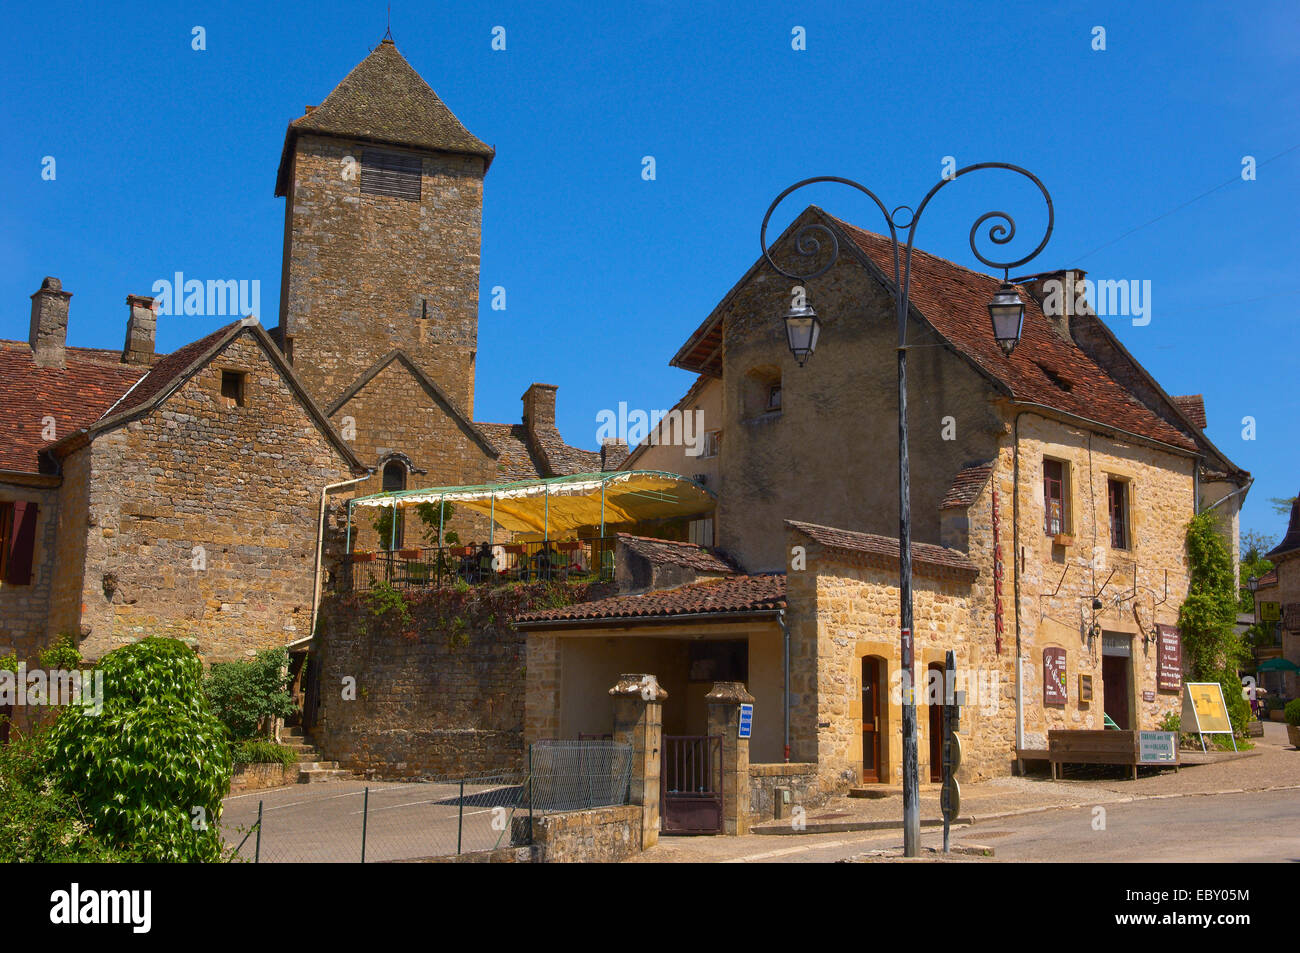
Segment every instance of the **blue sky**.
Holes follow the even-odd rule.
[[[522,391],[535,379],[559,385],[559,425],[571,443],[594,448],[597,411],[607,407],[668,408],[693,380],[666,362],[758,255],[758,225],[769,201],[790,182],[815,174],[863,180],[891,204],[915,204],[939,176],[943,159],[1021,163],[1043,178],[1056,201],[1056,232],[1035,268],[1080,266],[1096,277],[1152,281],[1152,321],[1143,328],[1117,318],[1109,324],[1170,393],[1204,393],[1211,440],[1256,477],[1242,526],[1280,536],[1285,523],[1267,501],[1300,490],[1300,423],[1297,419],[1297,178],[1300,173],[1300,8],[1294,2],[1178,5],[1133,3],[869,4],[749,3],[743,13],[709,3],[431,5],[400,0],[391,5],[396,45],[472,132],[498,149],[485,189],[476,419],[517,421]],[[7,188],[0,219],[0,338],[26,339],[30,295],[48,273],[73,292],[70,344],[121,347],[128,293],[143,293],[178,269],[191,277],[260,279],[264,324],[277,317],[284,204],[272,192],[286,122],[321,100],[385,33],[385,3],[90,5],[50,2],[4,10],[0,63],[4,133],[0,166]],[[996,174],[976,174],[945,190],[925,215],[917,245],[976,268],[965,237],[975,215],[1004,206],[1033,231],[1036,194]],[[809,201],[876,231],[878,213],[848,190],[825,187],[803,191],[777,214],[780,228]],[[169,350],[224,322],[221,318],[162,318],[158,346]],[[507,311],[490,310],[488,288],[507,288]],[[1240,178],[1244,155],[1260,163],[1255,181]],[[506,51],[491,50],[492,28],[506,27]],[[807,50],[791,49],[793,27],[806,28]],[[644,155],[656,157],[656,180],[641,179]],[[206,50],[191,49],[192,27],[206,29]],[[1242,440],[1244,416],[1256,418],[1257,440]],[[56,180],[40,177],[45,155],[56,157]],[[1106,50],[1093,50],[1093,27],[1105,27]]]

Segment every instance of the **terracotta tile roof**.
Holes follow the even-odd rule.
[[[476,422],[476,426],[483,432],[499,452],[497,464],[497,479],[506,482],[537,478],[542,475],[541,469],[528,447],[526,427],[521,424],[505,424]]]
[[[495,151],[469,132],[400,53],[391,40],[385,39],[339,83],[320,105],[289,124],[277,180],[276,195],[285,195],[294,140],[299,133],[315,133],[382,142],[420,149],[482,156],[489,163]]]
[[[1258,579],[1258,586],[1263,587],[1274,586],[1278,584],[1278,575],[1276,569],[1271,569]]]
[[[38,451],[54,442],[43,438],[43,417],[54,417],[56,438],[63,438],[93,423],[133,385],[143,376],[147,368],[121,363],[119,352],[68,347],[65,352],[65,368],[37,367],[27,342],[2,341],[0,345],[0,469],[31,473],[39,472]]]
[[[658,590],[639,595],[619,596],[560,608],[528,612],[517,617],[516,623],[534,625],[545,622],[567,622],[667,618],[680,615],[707,614],[728,615],[777,610],[786,607],[786,580],[784,574],[734,576],[721,580],[700,582],[668,590]]]
[[[201,338],[196,340],[157,360],[140,381],[121,402],[111,409],[112,416],[127,413],[140,407],[178,381],[186,370],[242,322],[236,321],[222,327]]]
[[[900,557],[900,541],[896,538],[846,530],[786,519],[784,523],[824,546],[843,551],[862,554],[896,566]],[[972,576],[978,573],[978,568],[963,552],[932,544],[912,542],[912,561],[915,568],[929,568]]]
[[[992,336],[986,305],[1002,283],[999,279],[970,270],[914,248],[910,300],[939,334],[992,378],[1002,383],[1016,400],[1040,404],[1181,448],[1195,449],[1195,442],[1150,410],[1075,345],[1054,332],[1035,298],[1022,287],[1017,288],[1026,305],[1021,341],[1009,357],[1003,353]],[[841,228],[892,284],[892,258],[889,239],[826,215]]]
[[[1204,403],[1203,395],[1172,396],[1173,401],[1184,415],[1193,423],[1202,430],[1207,426],[1207,420]]]
[[[618,542],[638,555],[655,564],[674,564],[688,567],[701,573],[718,574],[736,574],[736,568],[718,556],[698,544],[617,533]]]
[[[980,491],[987,482],[992,472],[992,466],[987,463],[964,468],[958,472],[940,504],[940,509],[968,507],[974,502]]]

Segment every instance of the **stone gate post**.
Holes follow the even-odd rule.
[[[660,783],[662,736],[662,706],[668,695],[652,674],[623,674],[609,693],[613,698],[614,716],[613,741],[630,745],[632,749],[632,764],[630,784],[630,802],[642,806],[642,850],[657,843],[660,827]]]
[[[749,832],[749,738],[739,738],[740,706],[754,701],[742,682],[716,682],[706,698],[708,705],[708,734],[722,736],[723,833],[727,835],[743,835]]]

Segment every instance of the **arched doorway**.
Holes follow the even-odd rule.
[[[881,686],[882,660],[873,656],[865,656],[861,661],[862,719],[862,783],[879,783],[884,772],[882,761],[882,738],[884,734],[885,720],[883,715]]]
[[[382,467],[382,492],[393,492],[406,490],[407,468],[401,460],[391,459]],[[387,518],[396,521],[396,525],[386,524],[388,538],[381,539],[380,549],[401,549],[404,544],[404,514],[394,507],[386,511]],[[381,527],[385,522],[381,516]],[[386,530],[381,528],[381,534]]]
[[[942,756],[943,722],[945,691],[944,680],[944,665],[938,662],[931,662],[927,667],[926,694],[929,724],[929,747],[930,761],[929,778],[932,783],[942,782]]]

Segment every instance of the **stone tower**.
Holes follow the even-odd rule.
[[[288,125],[275,192],[286,199],[280,323],[275,336],[314,399],[326,409],[400,352],[426,375],[467,419],[472,419],[476,346],[483,176],[495,152],[465,128],[386,38],[322,102]]]

